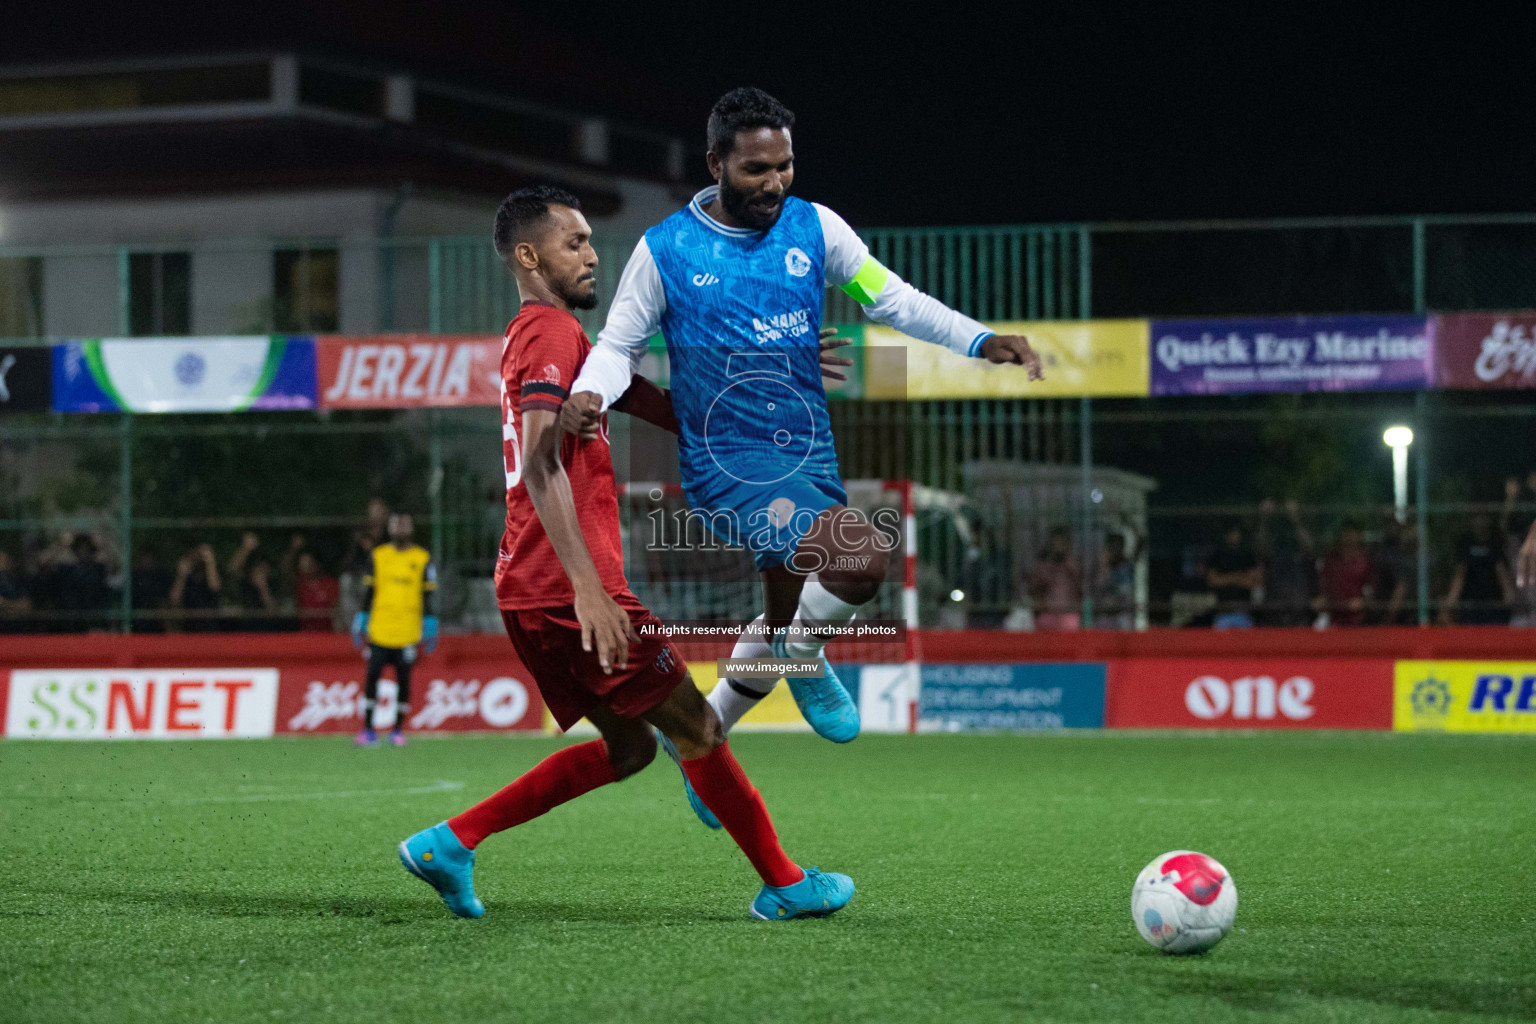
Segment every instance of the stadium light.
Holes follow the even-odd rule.
[[[950,595],[950,599],[955,602],[962,602],[965,598],[965,594],[963,590],[956,588],[951,591]]]
[[[1414,438],[1411,428],[1401,425],[1395,425],[1386,429],[1383,435],[1383,440],[1392,450],[1394,478],[1395,518],[1400,523],[1407,523],[1407,495],[1408,449]]]

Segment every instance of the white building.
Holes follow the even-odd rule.
[[[560,183],[580,196],[605,249],[621,259],[639,233],[687,201],[682,140],[580,111],[562,110],[457,85],[288,53],[268,53],[0,69],[0,337],[254,333],[269,331],[366,333],[430,328],[434,262],[444,258],[425,239],[460,235],[453,257],[489,260],[494,207],[508,191],[536,182]]]

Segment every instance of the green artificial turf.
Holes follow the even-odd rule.
[[[664,757],[634,780],[595,793],[481,846],[476,877],[489,914],[478,922],[451,919],[434,893],[399,867],[394,843],[499,787],[553,749],[556,741],[481,737],[420,740],[405,749],[353,750],[344,738],[192,743],[0,742],[0,1020],[21,1021],[700,1021],[1124,1020],[1482,1021],[1536,1017],[1536,743],[1516,738],[1366,734],[1100,735],[865,737],[845,748],[805,735],[739,735],[732,746],[766,798],[791,857],[853,875],[858,896],[833,919],[765,924],[746,914],[759,882],[727,835],[703,830],[684,805],[677,772]],[[1175,959],[1155,952],[1136,935],[1127,909],[1133,877],[1151,858],[1174,847],[1204,850],[1226,863],[1240,891],[1237,930],[1208,956]]]

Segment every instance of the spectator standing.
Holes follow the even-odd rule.
[[[1253,548],[1247,545],[1242,525],[1233,522],[1225,531],[1222,544],[1213,552],[1207,567],[1206,582],[1216,602],[1213,624],[1215,629],[1252,628],[1254,624],[1252,613],[1254,591],[1263,585],[1263,569]]]
[[[1364,543],[1362,532],[1357,524],[1346,522],[1341,526],[1337,542],[1324,557],[1320,578],[1321,593],[1317,601],[1317,609],[1327,614],[1329,624],[1341,626],[1360,626],[1366,623],[1368,609],[1376,594],[1377,567]]]
[[[1505,502],[1500,515],[1499,532],[1504,539],[1506,559],[1512,567],[1516,564],[1523,540],[1536,525],[1536,518],[1528,509],[1522,510],[1518,507],[1521,494],[1520,480],[1511,476],[1505,483]],[[1536,626],[1536,582],[1522,584],[1517,581],[1514,587],[1514,617],[1511,624],[1523,626]],[[1526,475],[1525,489],[1536,498],[1536,470]]]
[[[178,620],[179,629],[189,632],[210,632],[219,629],[218,614],[222,581],[211,545],[204,543],[196,546],[182,556],[178,562],[176,578],[169,593],[169,606],[184,613]]]
[[[1506,625],[1510,622],[1514,591],[1514,582],[1499,539],[1495,537],[1493,520],[1487,513],[1478,513],[1471,520],[1469,537],[1457,546],[1457,561],[1450,588],[1442,606],[1441,619],[1446,625],[1455,622],[1471,625]]]
[[[29,620],[32,610],[31,586],[30,582],[12,557],[9,551],[0,549],[0,634],[25,632],[29,630]]]
[[[1412,625],[1417,623],[1418,585],[1418,541],[1417,528],[1411,523],[1399,524],[1394,516],[1389,515],[1384,522],[1382,544],[1377,558],[1378,572],[1377,595],[1385,595],[1386,606],[1382,620],[1385,625]]]
[[[375,498],[369,502],[365,523],[353,533],[342,567],[340,582],[340,609],[344,621],[351,620],[359,610],[364,610],[364,579],[372,570],[372,551],[386,541],[390,507],[381,499]]]
[[[297,556],[295,575],[295,603],[298,611],[300,631],[329,632],[334,630],[334,617],[339,600],[340,586],[337,578],[325,574],[316,556],[307,550]]]
[[[277,618],[279,607],[273,591],[270,562],[260,555],[260,539],[254,532],[248,531],[243,535],[240,546],[227,564],[227,578],[239,581],[237,593],[241,617],[235,628],[248,631],[267,632],[281,628]]]
[[[152,552],[144,551],[135,555],[131,592],[131,604],[135,614],[132,623],[132,629],[134,633],[165,632],[167,627],[163,613],[168,606],[173,580],[169,573],[162,569],[157,558]]]
[[[1302,521],[1299,503],[1294,499],[1285,500],[1283,517],[1275,516],[1276,504],[1267,498],[1261,505],[1257,544],[1263,567],[1265,596],[1263,614],[1264,625],[1292,627],[1306,625],[1309,621],[1316,556],[1313,538]]]
[[[1081,611],[1083,588],[1083,574],[1080,561],[1072,551],[1070,531],[1065,527],[1056,527],[1050,533],[1047,547],[1042,551],[1030,578],[1028,589],[1036,608],[1035,624],[1038,630],[1075,630],[1081,628]]]
[[[104,613],[114,604],[114,592],[110,582],[111,568],[100,558],[98,543],[90,534],[80,533],[73,536],[69,545],[70,557],[56,564],[53,571],[59,576],[55,585],[60,610],[71,614],[61,625],[66,632],[83,632],[107,626]]]
[[[1132,630],[1136,628],[1136,562],[1143,544],[1143,537],[1127,524],[1131,531],[1131,539],[1128,545],[1125,533],[1113,531],[1106,535],[1095,586],[1094,627],[1119,630]]]

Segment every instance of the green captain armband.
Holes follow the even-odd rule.
[[[874,303],[883,290],[890,276],[889,270],[871,256],[866,259],[852,280],[840,288],[861,305],[867,306]]]

